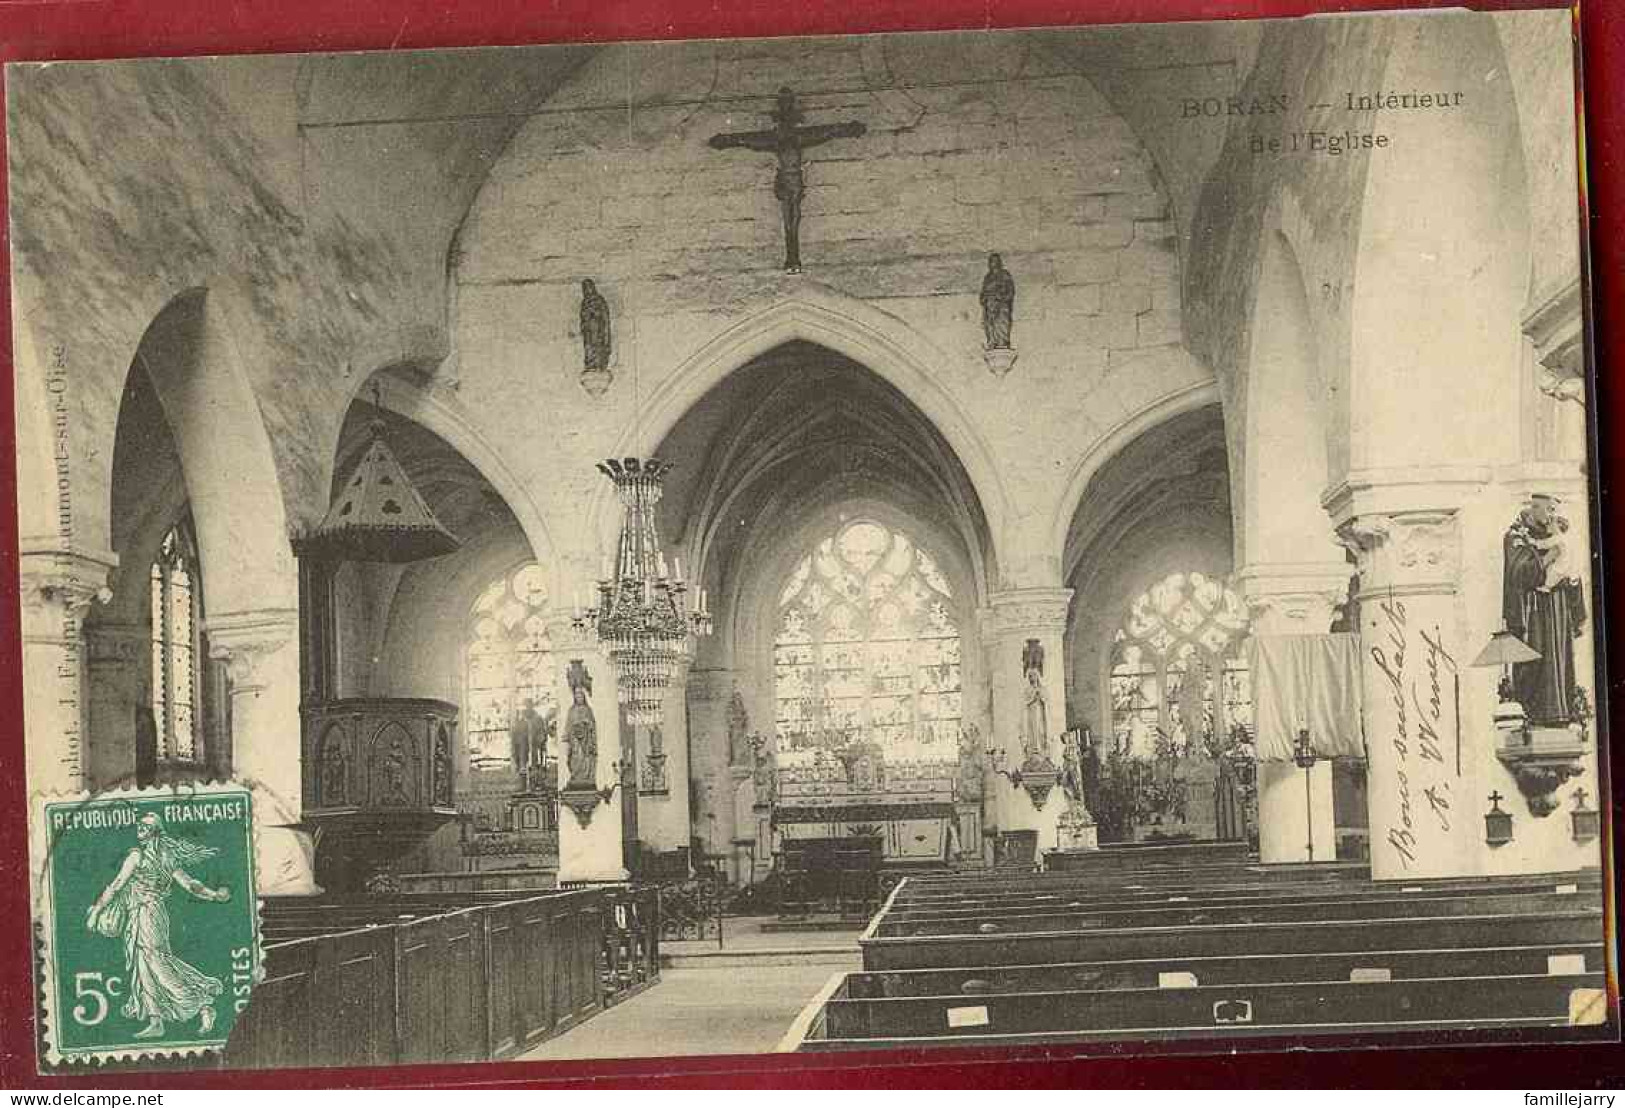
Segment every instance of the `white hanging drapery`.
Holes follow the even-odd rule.
[[[1292,761],[1294,740],[1299,729],[1307,726],[1315,753],[1321,757],[1365,757],[1361,720],[1360,636],[1348,632],[1306,635],[1252,636],[1247,648],[1253,684],[1256,752],[1258,761]]]

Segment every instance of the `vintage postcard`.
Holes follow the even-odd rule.
[[[1573,25],[1556,9],[891,35],[14,64],[6,72],[28,787],[33,803],[42,1064],[259,1068],[1015,1046],[1121,1051],[1617,1038],[1604,891],[1607,775]]]

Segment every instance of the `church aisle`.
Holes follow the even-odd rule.
[[[612,1057],[625,1058],[695,1054],[740,1054],[772,1052],[795,1018],[841,966],[825,964],[797,965],[763,965],[696,969],[665,969],[658,985],[522,1055],[518,1060],[557,1060]],[[850,968],[857,969],[856,955]]]

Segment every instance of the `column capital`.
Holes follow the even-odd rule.
[[[1265,634],[1322,633],[1330,626],[1335,609],[1346,600],[1349,580],[1355,568],[1345,562],[1255,564],[1243,567],[1233,577],[1249,609],[1254,632]]]
[[[296,639],[298,628],[298,611],[290,608],[267,608],[228,613],[207,617],[205,624],[211,658],[226,661],[234,693],[264,688],[262,662]]]
[[[94,603],[107,604],[113,597],[107,584],[118,561],[116,554],[58,546],[36,545],[24,542],[19,559],[20,591],[25,618],[30,617],[57,632],[65,620],[82,621]]]
[[[1064,631],[1073,590],[1069,588],[1032,587],[1002,590],[989,595],[989,604],[978,612],[983,638],[992,641],[1009,637],[1034,636],[1051,631],[1059,633]]]
[[[1537,359],[1543,368],[1538,381],[1541,391],[1558,399],[1572,400],[1584,405],[1584,352],[1583,299],[1579,280],[1574,280],[1563,286],[1528,312],[1522,320],[1522,328],[1534,346]]]
[[[1458,581],[1461,543],[1459,517],[1455,509],[1420,509],[1353,516],[1337,527],[1338,541],[1356,557],[1362,597],[1398,591],[1434,592],[1452,590]]]

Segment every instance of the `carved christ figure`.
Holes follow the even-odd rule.
[[[858,137],[866,132],[865,124],[854,121],[828,125],[800,126],[802,115],[793,92],[786,86],[778,91],[776,107],[771,114],[774,124],[772,130],[717,134],[708,141],[714,149],[743,148],[777,155],[777,167],[774,180],[774,195],[780,202],[786,246],[784,268],[789,273],[800,273],[799,226],[805,184],[802,151],[838,138]]]

